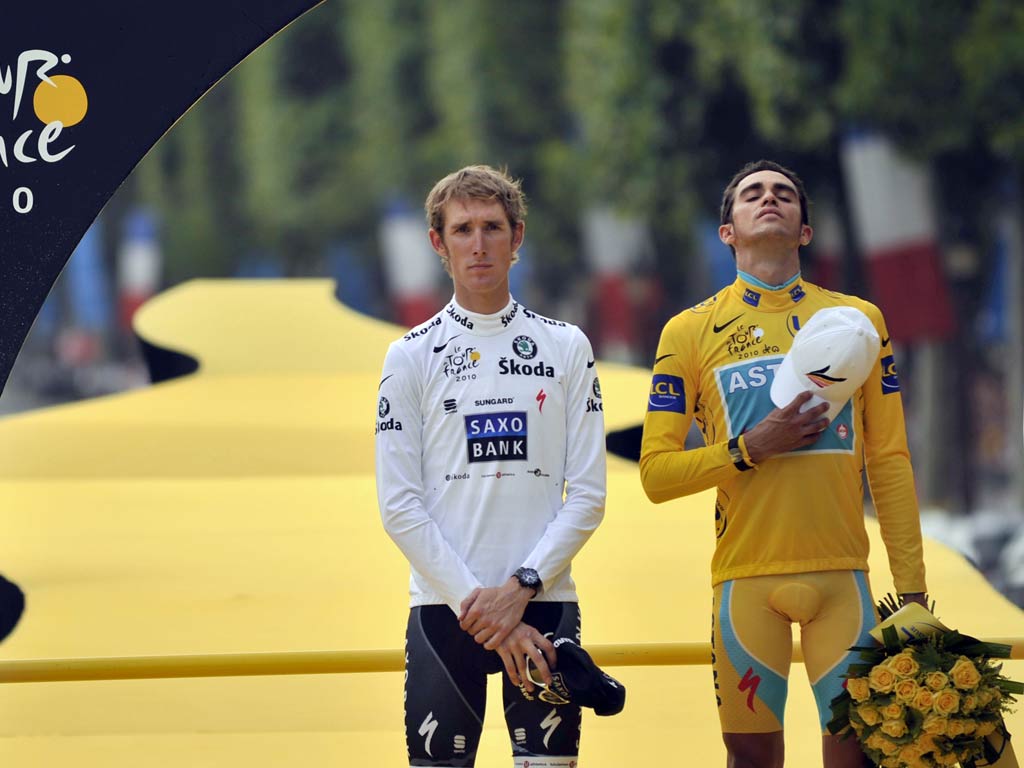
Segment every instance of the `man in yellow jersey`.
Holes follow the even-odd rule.
[[[854,739],[841,740],[826,733],[830,700],[841,691],[851,646],[870,642],[867,633],[875,624],[874,602],[866,578],[869,543],[863,520],[862,468],[866,470],[897,593],[903,600],[924,603],[926,590],[919,517],[897,377],[888,333],[881,312],[869,302],[802,281],[798,249],[811,241],[807,197],[796,173],[764,159],[739,170],[723,193],[719,235],[735,254],[738,272],[736,282],[670,320],[663,330],[656,357],[639,462],[646,495],[658,503],[716,487],[716,547],[712,562],[713,607],[712,628],[714,680],[729,768],[776,768],[784,764],[783,715],[792,647],[791,623],[799,623],[805,663],[819,709],[825,768],[860,766],[866,761]],[[775,407],[770,394],[775,373],[799,329],[820,309],[849,306],[865,314],[879,337],[879,354],[864,382],[829,421],[828,402],[804,409],[813,394],[803,391],[784,407]],[[685,450],[685,437],[695,418],[706,446]]]

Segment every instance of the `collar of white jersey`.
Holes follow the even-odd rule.
[[[508,327],[521,311],[519,303],[510,295],[508,304],[496,313],[490,314],[482,314],[470,311],[461,306],[453,297],[444,309],[444,313],[448,316],[449,320],[460,326],[471,334],[481,336],[491,336],[502,332]]]

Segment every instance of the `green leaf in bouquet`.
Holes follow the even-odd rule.
[[[899,649],[901,645],[897,631],[895,627],[889,626],[881,629],[883,639],[883,643],[887,651],[894,651]]]

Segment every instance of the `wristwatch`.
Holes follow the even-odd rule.
[[[753,469],[753,465],[749,464],[744,457],[742,450],[739,445],[739,436],[731,438],[728,442],[728,449],[730,457],[737,469],[741,471],[745,471]]]
[[[540,593],[543,587],[542,582],[536,570],[531,568],[521,567],[514,572],[513,577],[516,578],[521,586],[535,590],[535,595]]]

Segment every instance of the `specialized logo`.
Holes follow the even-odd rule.
[[[754,674],[752,667],[748,667],[748,669],[741,680],[738,684],[738,690],[741,692],[747,691],[747,706],[752,712],[756,712],[754,705],[754,699],[761,681],[761,677]]]
[[[686,410],[685,392],[683,379],[676,376],[664,374],[654,374],[649,394],[648,411],[667,411],[685,414]]]
[[[804,290],[801,285],[796,285],[789,292],[790,296],[794,303],[796,303],[803,299],[806,295]]]
[[[446,309],[447,314],[457,323],[470,330],[474,328],[473,322],[467,317],[459,313],[455,308],[453,304],[449,304]]]
[[[537,344],[533,339],[525,335],[520,335],[515,338],[512,345],[513,352],[520,358],[525,360],[529,360],[535,357],[537,353]]]
[[[543,410],[543,406],[547,396],[542,388],[537,394],[535,398],[538,404],[538,409],[541,414]]]
[[[554,732],[562,722],[562,718],[557,715],[557,710],[553,709],[542,721],[539,726],[546,731],[543,741],[545,748],[548,748],[549,741]],[[540,694],[540,698],[548,703],[559,704],[568,703],[568,700],[552,701],[544,697],[553,694],[551,690],[554,686],[554,679],[551,687]],[[561,683],[561,677],[560,673],[554,673],[553,677],[558,678],[558,682]]]
[[[761,299],[761,294],[748,288],[744,290],[743,299],[744,302],[754,307],[758,307]]]
[[[403,337],[404,341],[408,341],[428,333],[430,329],[441,324],[442,320],[440,315],[427,324],[412,330]]]
[[[456,345],[451,353],[446,356],[443,368],[446,377],[455,377],[456,381],[462,381],[476,378],[476,373],[467,373],[478,367],[481,357],[480,351],[473,347],[461,347]]]
[[[444,413],[448,415],[453,414],[457,412],[457,402],[454,398],[450,398],[443,401],[443,405]]]
[[[426,753],[433,758],[431,748],[431,742],[434,734],[440,722],[435,719],[432,712],[430,711],[417,731],[420,736],[425,736],[424,745]]]
[[[814,384],[820,388],[825,388],[834,384],[846,381],[847,379],[843,377],[837,377],[829,376],[826,372],[830,369],[830,365],[823,368],[808,372],[805,374]]]
[[[719,333],[724,330],[742,317],[744,313],[740,313],[740,314],[720,325],[715,323],[713,326],[713,331],[715,334]]]
[[[514,302],[512,307],[510,311],[506,314],[502,315],[500,319],[503,327],[507,327],[513,320],[516,316],[518,312],[519,307],[518,302]]]
[[[468,415],[464,417],[466,429],[468,462],[473,463],[509,460],[520,461],[527,461],[527,413],[520,411],[509,411],[492,413]]]
[[[433,352],[438,353],[442,352],[448,345],[452,341],[462,335],[460,334],[455,334],[442,344],[433,347]]]
[[[88,111],[88,94],[83,84],[74,76],[66,74],[51,74],[58,64],[69,65],[73,59],[69,53],[58,55],[47,50],[31,49],[20,52],[14,65],[0,66],[0,96],[13,93],[10,125],[14,132],[10,134],[0,126],[0,164],[9,169],[14,164],[28,164],[40,161],[51,164],[58,163],[70,154],[76,145],[59,140],[63,131],[82,122]],[[28,187],[20,186],[12,190],[0,190],[0,204],[4,204],[3,199],[9,193],[13,211],[22,215],[30,213],[34,206],[34,191]],[[18,119],[27,96],[31,96],[32,112],[37,122]],[[9,145],[5,136],[16,136]]]
[[[894,355],[889,355],[881,359],[882,374],[881,385],[883,395],[901,392],[894,358]]]
[[[555,378],[555,373],[553,367],[540,360],[534,364],[526,363],[520,363],[515,360],[502,356],[499,361],[499,372],[504,375],[538,376],[550,378]]]

